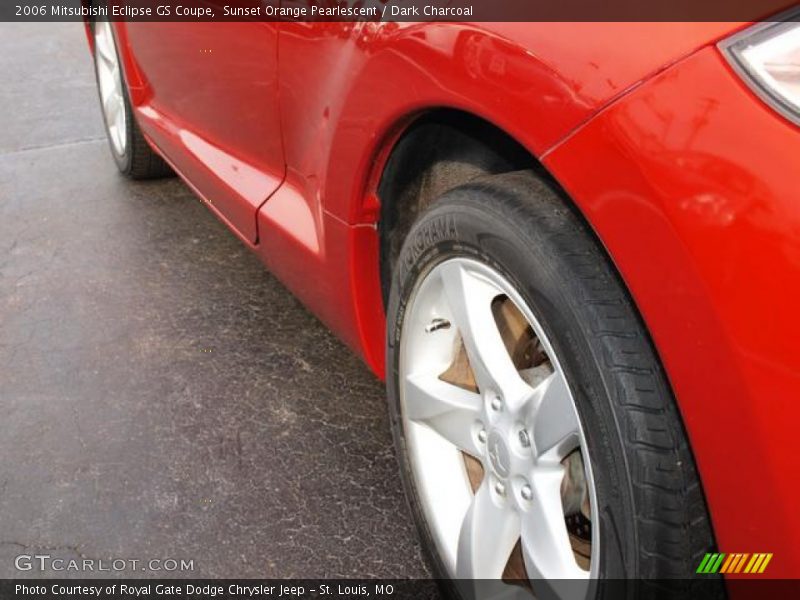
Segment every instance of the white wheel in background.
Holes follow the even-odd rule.
[[[113,150],[120,156],[124,156],[127,148],[127,117],[121,68],[114,37],[110,23],[106,21],[98,21],[94,26],[95,58],[98,85],[103,113],[108,135]]]
[[[145,139],[134,117],[129,98],[113,26],[109,21],[93,21],[92,26],[94,45],[94,64],[104,123],[112,155],[120,172],[132,179],[146,179],[171,175],[172,171],[165,161],[152,149]]]

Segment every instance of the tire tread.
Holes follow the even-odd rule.
[[[583,305],[595,327],[591,334],[604,350],[601,354],[606,371],[618,375],[612,379],[616,388],[612,398],[615,412],[627,445],[636,451],[629,453],[633,462],[629,469],[636,508],[637,529],[647,535],[640,535],[639,574],[664,579],[684,577],[693,572],[706,552],[713,550],[713,537],[704,498],[681,419],[655,352],[628,294],[619,278],[580,218],[558,205],[564,202],[540,180],[533,183],[528,173],[496,176],[491,185],[530,186],[537,202],[546,204],[553,218],[533,220],[528,206],[518,200],[510,216],[519,227],[543,226],[557,228],[561,233],[549,235],[549,240],[563,250],[559,256],[572,266],[562,276],[577,278],[580,283],[577,287],[587,291]],[[675,587],[685,587],[686,581],[675,580]],[[643,400],[643,386],[648,392]],[[671,587],[662,581],[661,587]],[[518,198],[517,193],[506,197]]]

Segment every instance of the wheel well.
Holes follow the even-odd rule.
[[[445,192],[479,177],[526,169],[538,170],[549,179],[544,169],[527,150],[507,134],[489,122],[461,111],[441,109],[429,112],[414,122],[397,141],[385,165],[378,188],[381,207],[379,224],[380,244],[380,269],[383,300],[387,303],[393,268],[405,238],[420,212]]]

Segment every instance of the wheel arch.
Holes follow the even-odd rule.
[[[524,169],[535,170],[549,178],[548,174],[533,154],[512,136],[491,122],[473,113],[458,109],[439,107],[421,112],[407,120],[402,129],[389,139],[388,147],[382,150],[383,160],[375,161],[379,166],[374,177],[377,225],[380,248],[379,266],[382,297],[385,305],[391,280],[392,268],[403,242],[417,215],[435,199],[447,191],[479,177]]]

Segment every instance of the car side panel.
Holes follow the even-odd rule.
[[[800,189],[796,176],[800,171],[800,130],[757,99],[729,67],[716,48],[710,47],[670,69],[613,105],[543,158],[545,163],[574,198],[615,261],[648,326],[676,394],[701,475],[720,549],[725,552],[773,552],[769,577],[794,577],[800,570],[800,552],[794,543],[800,536],[800,516],[795,505],[800,489],[800,453],[796,450],[800,405],[800,322],[797,299],[800,295]]]
[[[495,123],[539,156],[604,105],[676,59],[741,25],[733,23],[644,24],[640,23],[282,23],[279,37],[281,114],[287,169],[285,184],[259,211],[260,253],[264,261],[315,313],[365,358],[378,375],[383,376],[384,324],[378,272],[377,185],[382,167],[399,135],[412,120],[431,108],[446,107],[468,111]]]
[[[282,182],[285,168],[278,110],[277,53],[277,24],[260,22],[212,23],[164,23],[133,22],[117,24],[118,32],[122,30],[130,66],[129,78],[135,82],[137,91],[132,97],[139,124],[145,134],[225,221],[248,243],[257,243],[256,211]]]
[[[412,114],[435,107],[459,108],[485,118],[522,142],[534,155],[540,155],[606,103],[681,57],[741,25],[733,23],[283,23],[279,39],[281,110],[287,163],[299,179],[316,180],[316,187],[325,192],[321,199],[326,209],[350,223],[361,222],[359,211],[363,198],[353,198],[352,187],[363,179],[349,176],[360,174],[365,162],[374,159],[375,148]]]

